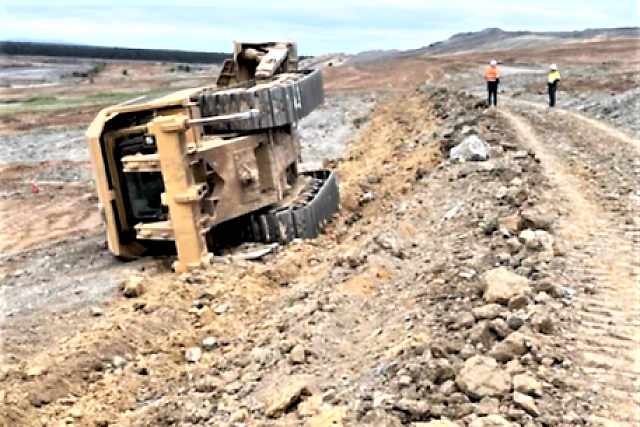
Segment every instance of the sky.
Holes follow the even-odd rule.
[[[638,0],[388,0],[321,0],[313,2],[306,0],[241,0],[233,1],[197,0],[118,0],[104,1],[0,0],[0,40],[17,39],[46,40],[109,46],[231,52],[233,41],[297,41],[300,55],[316,55],[326,53],[353,53],[376,49],[412,49],[445,39],[459,32],[477,31],[490,27],[512,30],[549,31],[570,31],[588,28],[638,26]]]

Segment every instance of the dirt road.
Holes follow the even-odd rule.
[[[569,259],[567,276],[577,283],[584,283],[586,293],[579,303],[575,320],[579,323],[576,333],[571,337],[578,356],[576,362],[584,374],[578,381],[580,388],[594,394],[601,403],[601,408],[593,415],[608,418],[615,416],[629,426],[640,424],[639,368],[640,330],[640,169],[640,141],[602,122],[565,110],[549,110],[534,104],[510,100],[500,112],[512,125],[525,145],[539,156],[547,173],[557,185],[559,199],[567,210],[561,229],[564,236],[576,249]]]

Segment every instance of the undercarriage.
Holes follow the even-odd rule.
[[[96,182],[106,224],[109,249],[120,258],[138,258],[163,242],[174,243],[178,258],[174,266],[177,272],[206,265],[216,251],[232,242],[248,241],[285,244],[297,238],[316,238],[339,208],[339,194],[336,174],[328,169],[299,173],[301,153],[296,128],[297,122],[323,103],[324,97],[321,73],[316,70],[298,70],[294,46],[278,44],[248,45],[236,44],[235,59],[224,64],[216,86],[183,91],[157,99],[141,98],[103,110],[88,131]]]

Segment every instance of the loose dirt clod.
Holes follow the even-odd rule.
[[[539,411],[535,403],[534,399],[530,396],[528,396],[518,392],[514,392],[513,398],[515,403],[517,404],[529,413],[534,416],[539,416]]]
[[[522,374],[514,376],[514,390],[523,394],[534,396],[542,396],[542,385],[534,378],[526,374]]]
[[[513,424],[509,422],[502,417],[497,415],[489,415],[489,416],[477,419],[472,422],[469,427],[513,427]]]
[[[131,298],[137,297],[141,295],[144,291],[144,284],[145,278],[138,276],[131,276],[125,281],[123,291],[124,296]]]
[[[485,273],[484,280],[484,300],[490,303],[494,302],[498,303],[507,304],[511,298],[526,294],[530,288],[529,282],[527,278],[514,273],[503,267],[490,270]]]
[[[503,370],[494,359],[484,356],[474,356],[466,361],[463,368],[455,379],[458,387],[473,398],[480,399],[484,397],[501,397],[511,390],[511,378],[508,373]]]

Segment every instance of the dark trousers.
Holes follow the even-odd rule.
[[[549,84],[548,86],[549,106],[553,108],[556,104],[556,97],[557,85],[553,84]]]
[[[494,81],[487,82],[488,101],[487,101],[489,105],[492,105],[497,106],[498,96],[498,83]]]

